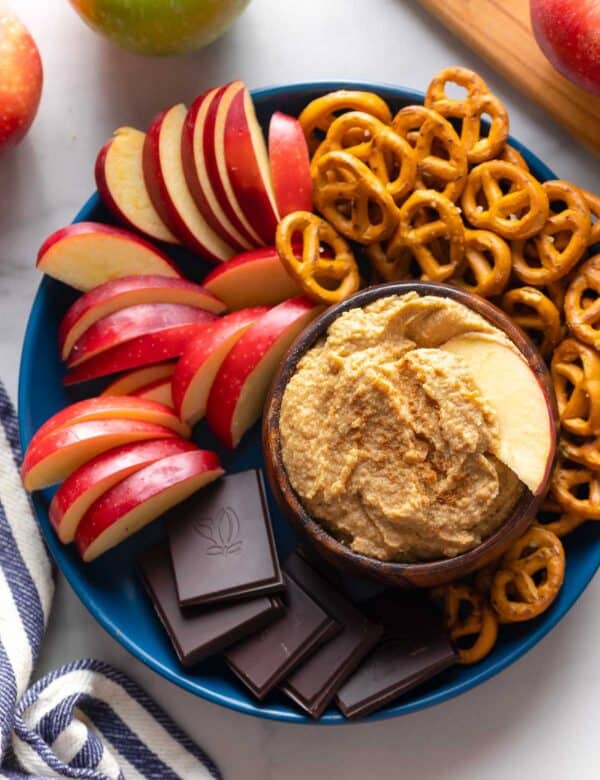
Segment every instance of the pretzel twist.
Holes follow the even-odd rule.
[[[573,338],[567,338],[555,349],[551,363],[551,375],[557,401],[560,422],[563,429],[578,436],[590,436],[600,434],[600,356],[595,350]]]
[[[529,172],[529,167],[526,161],[519,151],[509,144],[507,142],[498,158],[499,159],[517,166],[528,172]]]
[[[388,237],[396,225],[398,211],[393,199],[386,187],[365,164],[347,152],[333,151],[322,155],[317,161],[312,171],[315,205],[324,217],[344,236],[363,244],[370,244]]]
[[[546,193],[550,204],[558,202],[566,206],[559,211],[551,211],[539,234],[529,241],[518,239],[512,242],[514,272],[525,284],[543,285],[554,282],[563,277],[577,264],[587,247],[591,228],[589,207],[582,193],[574,185],[562,180],[545,181],[542,186]],[[526,247],[530,249],[530,253],[525,252]]]
[[[504,556],[493,579],[491,593],[491,604],[501,619],[511,622],[520,622],[534,618],[547,609],[558,595],[564,578],[565,556],[562,544],[556,535],[540,526],[534,525],[512,546]],[[543,577],[541,582],[535,578]]]
[[[344,299],[358,290],[360,281],[358,268],[351,250],[346,241],[338,235],[332,226],[324,220],[309,212],[298,211],[286,215],[278,225],[276,232],[276,246],[281,262],[307,295],[317,302],[331,304]],[[331,256],[322,256],[321,251],[322,243],[331,250]],[[301,237],[301,252],[298,251],[297,237],[299,233]]]
[[[392,129],[414,146],[417,162],[416,189],[437,190],[454,202],[458,200],[465,186],[468,167],[466,152],[459,138],[451,124],[436,112],[423,106],[417,105],[404,107],[397,113],[392,122]]]
[[[549,214],[549,203],[547,194],[543,187],[531,174],[512,164],[501,160],[492,160],[474,167],[469,174],[461,202],[465,216],[476,227],[489,229],[508,239],[528,238],[540,231],[546,222]],[[511,185],[507,192],[500,185],[506,180]],[[480,199],[486,203],[485,207]]]
[[[536,523],[560,538],[565,536],[585,522],[587,520],[578,514],[565,512],[558,502],[550,496],[547,496],[542,503],[540,510],[536,518]]]
[[[593,520],[600,520],[600,471],[593,470],[567,460],[563,456],[559,458],[553,474],[551,484],[551,494],[557,502],[567,513],[576,514],[586,519]]]
[[[505,289],[510,277],[512,262],[510,247],[501,237],[490,231],[465,229],[465,263],[462,263],[457,274],[451,278],[451,282],[471,293],[487,298],[500,294]],[[472,276],[473,282],[467,281],[467,273]]]
[[[451,637],[457,647],[460,663],[467,665],[475,663],[486,657],[493,648],[496,642],[498,633],[498,620],[483,594],[467,584],[461,583],[451,583],[443,588],[443,602],[445,623]],[[465,646],[464,639],[472,640]],[[466,608],[468,614],[464,614]]]
[[[585,262],[577,271],[567,290],[565,298],[565,312],[567,323],[572,332],[582,341],[598,349],[600,348],[600,253]]]
[[[376,134],[387,126],[374,116],[363,111],[349,111],[334,119],[329,127],[325,138],[314,152],[311,162],[312,168],[320,157],[331,151],[346,151],[364,162],[367,161],[372,141]]]
[[[554,347],[560,340],[562,331],[559,311],[556,306],[542,291],[532,287],[513,288],[505,293],[501,301],[501,307],[517,325],[523,329],[537,345],[542,355],[546,357],[550,355]]]
[[[600,196],[587,190],[581,190],[589,209],[592,221],[589,239],[589,246],[595,245],[596,243],[600,242]]]

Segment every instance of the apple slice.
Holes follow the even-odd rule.
[[[130,306],[107,315],[90,326],[75,343],[70,351],[66,366],[71,368],[94,357],[100,353],[124,343],[140,337],[186,325],[207,323],[215,320],[217,316],[205,310],[186,305],[170,303],[149,303]]]
[[[177,435],[172,429],[153,423],[120,419],[105,419],[80,422],[52,431],[37,441],[30,444],[25,454],[21,471],[24,488],[30,492],[61,482],[84,463],[109,449],[129,443],[151,439],[170,438]]]
[[[224,317],[206,329],[185,351],[178,362],[171,381],[174,405],[178,415],[192,426],[204,416],[209,393],[218,370],[233,346],[247,329],[269,310],[265,307],[257,307],[238,311]]]
[[[309,151],[301,125],[296,118],[277,111],[272,116],[269,124],[268,143],[269,158],[275,196],[280,218],[294,211],[302,210],[311,212],[313,210],[312,185]]]
[[[171,438],[137,442],[112,449],[98,456],[75,470],[63,483],[55,494],[50,504],[49,513],[50,520],[61,542],[66,544],[73,541],[78,524],[89,507],[110,488],[131,474],[161,459],[178,453],[196,450],[196,445],[181,438]]]
[[[251,306],[265,305],[272,306],[292,297],[301,295],[300,288],[281,263],[277,250],[273,247],[265,247],[239,254],[216,268],[207,275],[203,281],[203,287],[223,300],[228,309],[233,311]]]
[[[215,453],[205,450],[196,450],[166,457],[132,474],[106,492],[90,507],[79,523],[75,538],[76,545],[84,561],[89,562],[129,537],[198,490],[221,476],[224,472]]]
[[[287,348],[302,329],[323,310],[323,306],[317,306],[306,297],[297,297],[288,300],[271,309],[245,331],[224,360],[214,380],[208,397],[206,413],[208,424],[224,445],[231,448],[235,447],[243,435],[261,415],[266,395],[274,373]]]
[[[179,104],[162,112],[154,119],[147,132],[143,152],[143,167],[146,185],[152,202],[165,222],[189,249],[217,262],[221,262],[231,257],[235,250],[221,238],[198,208],[188,186],[184,171],[181,151],[182,135],[187,112],[184,104]]]
[[[159,363],[142,368],[129,371],[109,384],[102,392],[99,396],[118,396],[134,394],[137,391],[160,380],[166,379],[171,377],[175,369],[176,361],[168,361],[163,363]]]
[[[220,204],[208,174],[204,143],[212,142],[214,130],[214,114],[212,107],[222,89],[215,88],[198,97],[191,106],[186,117],[181,140],[181,153],[184,172],[189,189],[198,208],[214,231],[228,244],[236,249],[250,249],[252,244],[234,225]]]
[[[163,220],[154,206],[145,185],[142,162],[145,134],[139,130],[129,127],[123,127],[116,130],[113,137],[104,144],[97,157],[95,167],[95,177],[98,190],[103,202],[118,220],[124,223],[126,227],[141,232],[151,239],[178,245],[178,239]]]
[[[240,82],[235,82],[224,91],[217,109],[214,149],[216,153],[219,173],[232,206],[243,225],[252,227],[252,238],[258,237],[258,243],[272,244],[279,219],[267,149],[261,127],[256,117],[253,101],[246,87]]]
[[[139,399],[130,396],[108,397],[101,397],[87,399],[74,403],[58,412],[50,418],[39,428],[31,439],[30,446],[35,445],[43,438],[50,433],[78,422],[82,422],[112,419],[118,419],[148,422],[169,428],[181,436],[188,438],[191,433],[190,428],[175,415],[172,409],[154,401]]]
[[[62,360],[66,360],[75,343],[89,327],[101,319],[114,312],[136,304],[165,303],[183,304],[218,314],[225,310],[225,304],[210,292],[188,280],[161,276],[139,275],[109,281],[97,287],[80,297],[67,311],[59,327],[58,337]]]
[[[190,342],[195,339],[206,326],[205,322],[177,325],[170,328],[131,339],[101,353],[77,366],[68,372],[64,380],[66,386],[140,367],[179,357]]]
[[[80,222],[60,229],[48,237],[39,249],[36,266],[39,270],[81,291],[86,292],[110,280],[135,275],[147,274],[181,278],[181,275],[169,257],[143,238],[125,230],[100,223]]]
[[[171,378],[164,380],[159,380],[143,387],[136,391],[133,395],[138,398],[155,401],[164,405],[170,408],[174,408],[172,393],[172,387]]]
[[[468,365],[481,392],[495,410],[499,427],[499,446],[496,454],[536,496],[544,490],[551,470],[556,433],[554,417],[549,400],[546,396],[539,381],[524,359],[516,349],[488,337],[484,334],[469,333],[449,340],[441,348],[461,357]]]

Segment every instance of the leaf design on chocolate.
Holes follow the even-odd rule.
[[[239,538],[240,532],[240,522],[237,513],[230,507],[224,507],[213,517],[202,522],[196,521],[194,528],[197,533],[210,544],[205,551],[205,555],[222,555],[222,556],[239,554],[243,546],[243,540]]]

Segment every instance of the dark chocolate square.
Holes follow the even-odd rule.
[[[374,598],[367,606],[370,616],[384,625],[384,634],[382,640],[356,671],[339,690],[335,700],[345,716],[349,718],[364,717],[437,674],[455,663],[457,658],[456,653],[444,629],[440,615],[423,593],[391,591]]]
[[[298,665],[322,644],[332,638],[341,630],[341,626],[332,618],[291,578],[284,575],[286,589],[284,614],[281,618],[258,633],[230,648],[224,655],[226,662],[257,698],[261,699],[278,684]]]
[[[383,632],[382,627],[367,618],[302,557],[295,553],[285,563],[284,570],[332,617],[343,627],[339,634],[317,650],[291,673],[282,686],[283,691],[314,718],[320,717],[341,686],[380,639]]]
[[[267,596],[232,604],[204,609],[195,608],[182,610],[178,601],[173,575],[168,545],[161,544],[145,553],[139,563],[143,582],[159,617],[170,638],[177,655],[183,666],[188,667],[218,652],[254,632],[259,630],[282,614],[283,604],[279,598]]]
[[[283,581],[277,556],[261,473],[254,469],[225,477],[213,483],[171,512],[168,521],[169,540],[179,602],[183,606],[214,604],[243,598],[276,593],[283,590]]]

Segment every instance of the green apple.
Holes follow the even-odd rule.
[[[125,48],[140,53],[150,55],[162,55],[177,54],[196,49],[208,44],[224,33],[246,6],[250,0],[68,0],[90,27],[112,39]]]

